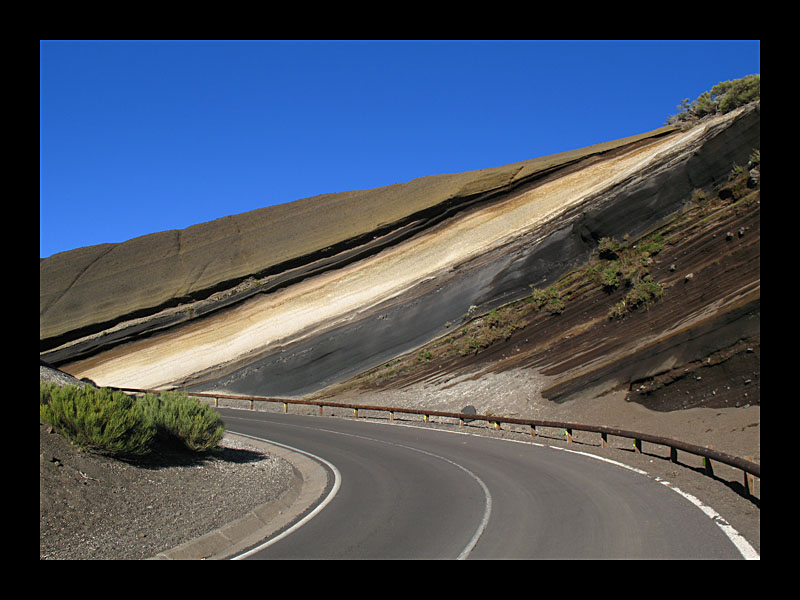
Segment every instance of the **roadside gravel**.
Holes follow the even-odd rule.
[[[46,426],[40,425],[40,559],[145,559],[199,537],[244,516],[256,507],[278,498],[289,488],[293,474],[292,465],[285,460],[226,436],[219,451],[201,461],[187,462],[174,456],[162,455],[145,463],[136,465],[78,450],[59,434],[49,432]]]
[[[192,460],[183,455],[162,453],[137,463],[131,463],[81,450],[40,422],[40,559],[145,559],[199,537],[244,516],[258,506],[279,498],[290,488],[294,474],[292,465],[284,459],[267,453],[257,447],[226,435],[217,451],[205,458]],[[62,383],[75,383],[74,379],[40,365],[40,379]]]

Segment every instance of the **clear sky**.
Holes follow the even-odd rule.
[[[760,72],[760,41],[40,41],[40,257],[84,246],[125,240],[149,233],[185,227],[228,215],[325,193],[374,188],[430,175],[488,168],[639,134],[662,126],[683,98],[693,99],[719,82]]]

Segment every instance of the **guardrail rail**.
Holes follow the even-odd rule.
[[[670,462],[678,463],[678,451],[702,457],[705,473],[710,476],[714,475],[713,462],[723,463],[742,471],[744,491],[751,496],[755,493],[754,478],[760,478],[760,464],[748,459],[728,454],[714,449],[708,446],[704,447],[669,438],[602,426],[491,415],[487,415],[385,406],[377,406],[323,401],[236,395],[212,392],[185,392],[192,397],[214,399],[214,407],[219,407],[219,400],[224,399],[249,401],[251,409],[255,409],[255,402],[283,403],[284,412],[288,412],[288,405],[317,406],[322,417],[324,408],[341,408],[353,410],[354,417],[358,419],[358,410],[388,412],[390,421],[394,421],[395,414],[407,414],[422,415],[425,422],[429,422],[431,417],[458,419],[460,427],[469,421],[486,421],[488,425],[500,429],[502,424],[511,424],[529,426],[531,435],[537,436],[537,427],[562,429],[568,442],[573,443],[573,431],[581,431],[601,434],[601,447],[608,447],[608,436],[632,439],[635,452],[642,453],[642,442],[668,447],[670,451]],[[166,391],[181,391],[179,390],[151,390],[131,388],[113,387],[112,389],[135,394],[160,394]]]

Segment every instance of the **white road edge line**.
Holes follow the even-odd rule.
[[[296,531],[311,520],[329,504],[338,492],[341,486],[341,475],[338,469],[330,462],[320,457],[306,451],[270,440],[236,432],[236,434],[245,437],[266,442],[305,455],[326,465],[332,472],[334,476],[334,483],[331,490],[323,501],[302,519],[278,535],[243,553],[233,556],[230,560],[241,560],[268,547],[287,536]]]
[[[718,525],[739,551],[746,560],[760,560],[760,555],[745,538],[712,508],[706,505],[696,497],[688,493],[681,490],[669,482],[658,477],[654,479],[676,492],[697,506]]]
[[[669,482],[657,476],[651,476],[655,481],[664,485],[669,489],[679,494],[697,507],[717,524],[743,557],[747,560],[760,560],[760,555],[744,537],[713,509],[694,496],[681,490]],[[651,477],[647,472],[614,460],[584,452],[560,447],[549,446],[554,449],[586,456],[624,468],[646,476]]]
[[[440,459],[457,467],[476,480],[482,489],[485,497],[485,507],[482,519],[471,539],[459,555],[456,560],[465,560],[472,551],[486,528],[491,514],[492,504],[492,497],[488,488],[480,478],[464,466],[458,464],[447,458],[413,447],[359,435],[324,429],[319,430],[334,434],[355,437],[375,442],[397,446],[422,453]],[[305,451],[269,440],[248,435],[237,433],[237,434],[274,444],[292,450],[299,452],[324,463],[333,470],[336,480],[334,488],[327,498],[306,517],[279,535],[248,551],[231,559],[235,560],[244,558],[267,547],[300,528],[323,509],[333,498],[340,487],[341,479],[340,473],[336,467],[324,459]]]

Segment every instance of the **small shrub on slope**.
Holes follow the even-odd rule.
[[[40,382],[40,421],[50,425],[72,442],[82,448],[115,456],[141,456],[149,453],[156,434],[155,424],[145,414],[141,405],[124,393],[90,387],[66,386],[62,387]]]
[[[140,401],[148,417],[154,422],[158,432],[158,441],[168,445],[181,445],[194,452],[205,452],[214,448],[222,438],[225,432],[220,416],[210,407],[190,398],[184,393],[165,392],[159,396],[149,394]]]

